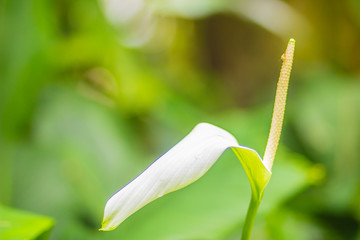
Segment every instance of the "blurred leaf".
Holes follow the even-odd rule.
[[[278,240],[282,240],[291,239],[295,240],[314,239],[321,239],[321,237],[324,233],[324,229],[322,229],[318,224],[307,217],[307,216],[300,213],[293,212],[290,210],[285,208],[283,209],[277,209],[271,213],[267,217],[267,228],[269,232],[269,239]]]
[[[12,151],[9,149],[15,139],[19,139],[25,136],[29,133],[29,124],[36,102],[39,93],[50,78],[51,67],[48,60],[48,51],[54,39],[54,19],[52,3],[43,0],[37,1],[23,1],[1,1],[0,6],[1,15],[0,38],[0,74],[1,78],[0,83],[0,134],[1,148],[0,166],[0,200],[4,203],[11,203],[12,195],[11,187],[13,180],[11,176],[13,172],[11,159]]]
[[[294,107],[289,110],[289,117],[292,121],[298,141],[297,145],[303,148],[307,155],[317,162],[324,163],[328,170],[328,178],[325,186],[317,190],[317,194],[328,197],[316,198],[313,205],[315,207],[314,211],[323,211],[325,207],[329,211],[347,211],[346,208],[350,206],[350,202],[355,201],[358,185],[353,180],[359,175],[358,160],[359,156],[360,132],[359,124],[360,118],[360,87],[359,83],[348,77],[327,69],[309,71],[306,74],[307,81],[302,83],[303,85],[298,87],[298,97],[291,103]]]
[[[4,13],[1,31],[0,58],[0,73],[1,77],[0,86],[0,116],[2,120],[0,123],[0,128],[2,135],[11,138],[18,137],[27,133],[28,122],[36,103],[36,99],[44,84],[48,81],[51,67],[48,60],[48,52],[49,48],[53,42],[54,32],[53,26],[54,20],[52,4],[46,1],[2,1],[1,6]]]
[[[224,9],[229,4],[230,0],[200,0],[196,1],[184,0],[156,0],[152,2],[154,2],[156,7],[159,12],[168,14],[172,14],[181,16],[185,17],[194,18],[203,17],[220,11]]]
[[[98,234],[92,231],[98,227],[97,219],[101,218],[105,201],[109,197],[108,193],[116,191],[122,182],[129,181],[138,168],[146,165],[142,152],[136,149],[136,144],[132,139],[135,134],[128,126],[124,118],[108,109],[81,96],[70,88],[58,86],[58,87],[49,88],[43,96],[35,115],[33,134],[33,146],[18,146],[16,155],[15,174],[16,183],[15,200],[16,205],[24,207],[56,217],[58,224],[53,235],[60,239],[64,239],[74,226],[66,222],[77,220],[83,228],[83,232],[90,234]]]
[[[296,10],[291,6],[283,1],[275,0],[268,1],[258,0],[239,0],[235,1],[223,0],[200,0],[196,1],[186,0],[152,0],[154,6],[155,4],[155,8],[160,14],[180,16],[188,18],[202,18],[214,14],[228,12],[234,13],[238,16],[249,20],[257,24],[272,33],[284,39],[288,39],[290,35],[299,38],[303,42],[307,41],[311,30],[311,26],[307,20]],[[272,11],[265,11],[268,9],[272,9]],[[276,14],[281,11],[281,14]]]
[[[14,209],[1,205],[0,206],[0,239],[5,240],[18,240],[27,239],[31,240],[33,239],[40,240],[44,240],[48,238],[50,231],[54,224],[54,221],[50,218]]]

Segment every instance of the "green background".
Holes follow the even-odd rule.
[[[250,196],[250,187],[242,166],[230,150],[225,153],[203,178],[188,187],[165,196],[137,212],[112,232],[99,232],[105,203],[110,196],[140,173],[153,161],[184,137],[198,122],[209,122],[225,129],[234,135],[240,144],[253,148],[263,155],[270,125],[274,95],[283,52],[289,39],[294,37],[297,42],[282,138],[270,181],[255,223],[252,239],[360,239],[360,147],[360,2],[356,0],[335,1],[281,0],[264,1],[256,0],[81,0],[0,0],[0,201],[2,205],[27,211],[14,213],[1,206],[0,223],[0,238],[15,239],[4,234],[11,229],[19,234],[26,233],[26,229],[39,229],[39,239],[46,237],[51,228],[50,239],[155,239],[159,240],[202,239],[239,239]],[[16,216],[25,223],[21,231],[11,227]],[[25,220],[32,217],[39,220],[32,225]],[[29,232],[28,239],[35,238],[34,232]]]

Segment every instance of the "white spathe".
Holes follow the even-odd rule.
[[[101,230],[106,231],[112,230],[124,221],[129,216],[150,202],[166,194],[184,187],[192,183],[204,175],[226,149],[231,147],[247,149],[253,151],[257,154],[255,150],[240,146],[232,135],[226,131],[216,126],[206,123],[200,123],[182,140],[154,162],[143,172],[132,181],[112,196],[106,203],[103,221]]]

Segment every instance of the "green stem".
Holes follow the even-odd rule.
[[[251,235],[252,230],[257,212],[261,201],[261,198],[259,201],[252,193],[252,196],[250,202],[250,203],[246,217],[245,222],[243,229],[241,240],[249,240]]]

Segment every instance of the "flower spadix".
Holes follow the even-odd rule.
[[[262,162],[260,157],[255,150],[239,145],[236,140],[231,134],[224,130],[208,123],[200,123],[183,139],[149,166],[148,168],[132,181],[116,193],[107,201],[101,230],[105,231],[114,229],[128,217],[142,207],[152,201],[166,194],[184,187],[192,183],[204,175],[226,149],[233,148],[236,153],[243,162],[249,162],[252,160],[259,167],[269,174],[266,183],[270,177],[270,171],[267,171]]]

